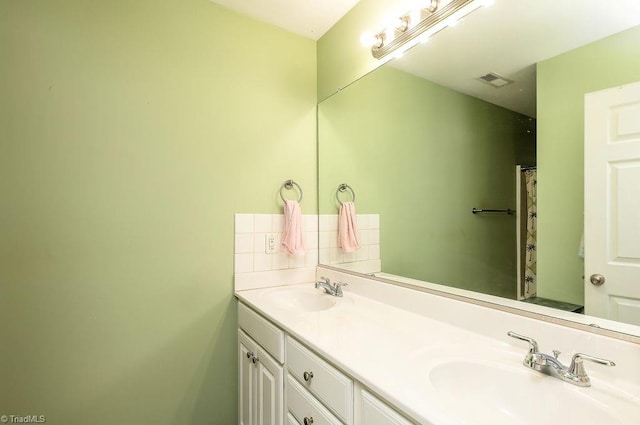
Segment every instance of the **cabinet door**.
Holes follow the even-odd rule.
[[[361,424],[366,425],[411,425],[411,423],[368,392],[363,390],[361,394]]]
[[[255,367],[252,361],[256,348],[255,343],[248,338],[242,331],[238,331],[238,336],[239,356],[238,360],[239,378],[239,404],[238,421],[239,425],[252,425],[255,423],[256,409],[256,403],[255,396],[256,392],[255,383]]]
[[[283,389],[284,385],[283,376],[283,368],[271,357],[262,348],[258,347],[258,359],[256,364],[257,376],[256,400],[257,402],[257,425],[283,425]]]

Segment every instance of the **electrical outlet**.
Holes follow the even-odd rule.
[[[265,237],[265,252],[268,254],[274,254],[278,252],[277,245],[277,238],[278,240],[277,234],[267,234]]]

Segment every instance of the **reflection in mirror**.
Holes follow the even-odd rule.
[[[560,13],[563,24],[559,30],[549,16],[549,1],[499,1],[486,10],[476,11],[456,27],[435,35],[430,41],[407,52],[404,57],[384,65],[318,105],[319,154],[320,234],[320,264],[407,282],[407,278],[581,313],[584,304],[583,215],[583,100],[586,93],[640,80],[640,12],[635,2],[623,1],[607,3],[611,11],[575,9],[575,13]],[[339,203],[335,191],[345,182],[359,195],[356,204],[361,248],[352,253],[339,249],[336,236]],[[492,72],[514,83],[498,88],[478,79]],[[623,331],[640,334],[640,328],[626,326]],[[565,3],[598,6],[599,1]],[[575,315],[577,322],[590,323],[590,319]],[[534,37],[546,37],[531,45]],[[485,211],[472,214],[474,208]]]
[[[471,208],[516,208],[513,175],[516,164],[535,165],[535,120],[451,90],[390,67],[385,67],[367,76],[343,92],[322,104],[320,109],[321,163],[321,194],[331,194],[344,179],[361,195],[357,203],[357,212],[380,214],[381,243],[384,272],[512,298],[516,296],[514,283],[516,259],[513,254],[516,232],[514,216],[504,214],[471,214]],[[320,205],[328,207],[320,213],[335,212],[334,199],[323,199]],[[374,269],[362,269],[366,272],[378,271]]]

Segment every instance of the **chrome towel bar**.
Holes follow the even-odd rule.
[[[348,184],[344,183],[338,186],[336,193],[336,199],[340,205],[343,205],[343,203],[339,198],[339,193],[343,193],[347,191],[348,189],[351,193],[351,197],[353,202],[355,202],[356,196],[354,190]]]
[[[473,208],[472,211],[473,214],[482,213],[497,213],[514,214],[516,210],[508,209],[481,209]]]
[[[283,190],[285,189],[287,190],[291,190],[295,187],[299,193],[299,197],[298,201],[299,203],[302,201],[303,197],[303,192],[299,184],[295,182],[296,181],[289,179],[291,180],[287,180],[281,185],[280,190],[280,196],[283,202],[287,201],[286,200],[283,194]]]

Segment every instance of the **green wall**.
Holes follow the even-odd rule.
[[[305,189],[304,213],[316,212],[316,147],[315,142],[316,52],[314,42],[230,12],[206,0],[48,0],[3,0],[0,4],[0,296],[0,414],[46,415],[48,424],[231,424],[237,422],[236,312],[233,294],[233,213],[240,212],[278,213],[277,192],[283,180],[293,177]]]
[[[636,27],[618,34],[539,63],[537,68],[538,148],[538,296],[582,304],[584,296],[583,276],[584,262],[577,255],[583,228],[584,189],[583,185],[584,94],[591,92],[640,80],[640,27]]]
[[[360,41],[361,35],[366,31],[374,32],[381,29],[381,25],[388,21],[390,17],[396,17],[411,9],[409,0],[361,0],[358,4],[352,9],[323,36],[318,41],[317,46],[318,68],[318,99],[323,100],[384,63],[385,62],[374,59],[369,48],[363,47]]]
[[[335,191],[339,183],[348,183],[356,191],[358,213],[380,213],[382,271],[515,299],[516,288],[515,215],[472,215],[471,208],[515,208],[515,165],[523,160],[517,156],[528,151],[521,146],[535,143],[525,131],[530,128],[529,118],[435,84],[388,66],[376,70],[318,105],[320,213],[337,214]]]

